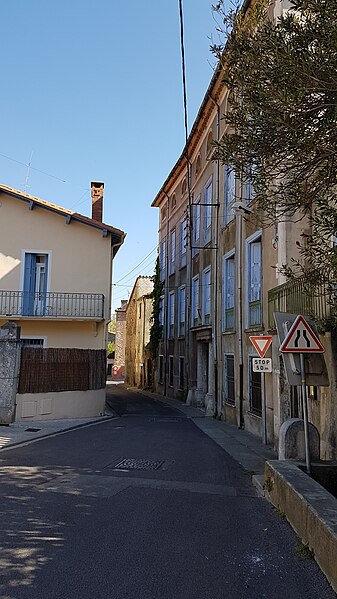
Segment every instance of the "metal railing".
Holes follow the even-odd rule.
[[[332,292],[331,287],[324,283],[315,285],[307,283],[305,275],[296,279],[292,280],[272,289],[268,293],[268,325],[270,330],[275,330],[274,312],[285,312],[310,316],[325,328],[331,317],[332,307],[331,301],[332,297]]]
[[[51,318],[91,318],[104,319],[104,295],[93,293],[69,293],[57,292],[35,293],[29,293],[21,291],[0,291],[0,316],[12,317],[10,316],[20,317],[25,316]]]

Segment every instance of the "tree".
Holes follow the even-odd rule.
[[[216,146],[216,156],[242,174],[243,179],[253,185],[257,209],[269,223],[286,219],[302,219],[309,224],[309,232],[299,240],[300,259],[283,267],[289,277],[305,273],[311,284],[323,283],[329,286],[334,299],[337,276],[337,255],[332,240],[337,228],[337,3],[326,0],[290,0],[290,9],[276,22],[268,15],[269,1],[257,0],[245,11],[237,5],[227,12],[223,0],[212,7],[221,21],[220,29],[224,42],[211,47],[219,59],[229,91],[229,110],[224,117],[228,128],[223,138]]]
[[[157,257],[155,268],[155,272],[152,278],[154,284],[153,286],[153,290],[150,296],[153,300],[152,317],[151,315],[152,323],[150,333],[150,339],[148,344],[148,348],[150,352],[152,360],[155,360],[157,358],[159,343],[162,337],[162,331],[163,327],[160,323],[160,302],[162,294],[163,288],[163,283],[160,278],[160,264],[159,257]]]

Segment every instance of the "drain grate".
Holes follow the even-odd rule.
[[[28,432],[37,432],[41,430],[40,428],[26,428],[25,431]]]
[[[137,459],[133,458],[124,458],[114,466],[114,469],[119,470],[146,470],[150,471],[157,470],[164,464],[164,460]]]

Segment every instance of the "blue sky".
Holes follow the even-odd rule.
[[[47,200],[90,216],[90,180],[100,180],[105,182],[104,221],[127,232],[127,237],[114,262],[114,306],[118,306],[123,297],[127,298],[137,274],[152,274],[157,245],[158,211],[151,207],[151,203],[180,154],[184,144],[184,140],[178,0],[148,0],[127,2],[112,0],[13,0],[1,3],[0,12],[2,26],[1,39],[2,71],[0,161],[0,182],[23,190],[27,174],[26,165],[32,156],[27,192]],[[208,48],[216,26],[211,9],[211,0],[183,0],[184,14],[189,122],[190,129],[213,72],[214,60]]]

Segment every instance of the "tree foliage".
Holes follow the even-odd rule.
[[[154,282],[153,290],[150,296],[153,300],[152,316],[151,317],[152,323],[150,331],[150,339],[148,344],[148,348],[150,352],[152,359],[156,359],[158,352],[159,343],[161,339],[162,335],[162,330],[163,328],[159,321],[160,309],[160,300],[162,295],[163,287],[163,283],[160,278],[160,264],[159,257],[157,257],[155,268],[155,272],[152,278],[153,284]]]
[[[229,90],[229,108],[224,116],[227,127],[225,135],[216,148],[217,157],[232,167],[254,186],[256,206],[269,222],[285,219],[295,220],[303,219],[307,229],[306,235],[299,241],[300,259],[284,267],[289,276],[306,273],[308,280],[334,285],[337,279],[337,255],[331,240],[337,229],[337,3],[330,0],[291,0],[287,3],[290,8],[276,21],[272,18],[269,3],[265,0],[256,0],[245,13],[237,5],[226,11],[223,0],[212,6],[221,22],[222,43],[211,47],[223,66],[224,79]]]

